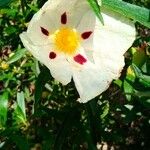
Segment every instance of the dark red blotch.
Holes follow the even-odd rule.
[[[91,35],[93,32],[92,31],[89,31],[82,33],[81,37],[84,39],[88,39]]]
[[[61,22],[62,24],[66,24],[67,22],[67,15],[65,11],[61,16]]]
[[[41,26],[41,31],[44,35],[49,36],[49,31],[46,29],[42,27]]]
[[[57,55],[56,54],[55,52],[50,52],[49,55],[50,60],[51,59],[55,59]]]
[[[74,61],[75,61],[80,64],[82,65],[87,62],[87,59],[80,54],[79,54],[74,57]]]

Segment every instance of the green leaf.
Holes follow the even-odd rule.
[[[23,125],[27,126],[27,122],[25,121],[27,121],[25,116],[21,108],[16,104],[16,106],[15,110],[13,114],[13,118],[14,122],[13,123],[15,126],[18,125],[20,126]]]
[[[91,136],[94,144],[95,144],[97,140],[101,141],[101,122],[100,118],[99,114],[100,116],[100,111],[98,106],[97,101],[98,100],[94,99],[85,104],[86,111],[87,113],[87,119],[89,126]]]
[[[128,101],[131,101],[132,96],[130,95],[134,93],[134,92],[133,88],[127,80],[124,80],[123,86],[125,94],[126,97]]]
[[[17,31],[16,27],[10,26],[8,27],[6,27],[4,31],[4,33],[7,33],[5,34],[10,35],[16,33]]]
[[[25,108],[25,104],[24,93],[22,92],[18,92],[17,95],[17,103],[18,105],[21,109],[24,114],[25,118],[26,116]]]
[[[109,102],[110,101],[105,101],[103,104],[102,110],[102,114],[100,115],[101,119],[105,118],[109,112],[110,107]]]
[[[16,9],[12,9],[6,8],[5,9],[1,9],[0,12],[1,15],[7,15],[7,17],[14,18],[15,18],[15,17],[18,12]],[[6,28],[5,31],[6,33]]]
[[[8,92],[3,92],[5,93],[1,96],[0,97],[0,129],[4,127],[6,123],[7,119],[8,104]]]
[[[22,92],[18,92],[17,95],[17,99],[15,111],[14,110],[13,116],[14,122],[15,120],[14,124],[20,125],[24,124],[22,125],[27,125],[26,114],[25,110],[25,106],[24,93]]]
[[[138,91],[136,89],[134,95],[139,97],[140,98],[145,97],[149,98],[150,96],[150,91]]]
[[[141,104],[147,108],[150,109],[150,98],[141,98],[139,99],[138,99]],[[149,92],[149,97],[150,97],[150,93]]]
[[[45,85],[50,78],[50,72],[48,68],[44,67],[42,67],[40,74],[39,74],[35,84],[35,89],[34,100],[35,98],[34,105],[34,109],[36,109],[38,107],[39,103],[40,100],[42,95],[43,89]]]
[[[0,7],[4,7],[8,5],[9,4],[11,0],[0,0]]]
[[[104,26],[104,21],[101,13],[101,9],[97,1],[98,0],[87,0],[92,8],[96,15],[99,19]]]
[[[125,105],[124,105],[127,109],[131,111],[133,109],[133,105],[127,104]]]
[[[136,76],[131,66],[130,65],[127,69],[126,78],[126,80],[132,82],[130,83],[134,83],[136,78]]]
[[[143,74],[141,70],[134,64],[132,64],[132,67],[136,75],[139,80],[140,83],[147,87],[150,87],[150,76]]]
[[[142,67],[147,59],[147,58],[146,54],[144,50],[140,50],[133,48],[131,49],[136,49],[134,51],[136,52],[133,53],[132,64],[133,62],[136,66],[141,67]]]
[[[118,80],[114,80],[113,83],[114,83],[120,87],[121,89],[122,83],[122,82],[119,78]]]
[[[127,17],[133,19],[133,20],[138,22],[149,28],[150,28],[150,10],[145,8],[141,7],[121,1],[122,0],[102,0],[102,5],[103,7],[111,10]]]
[[[8,59],[8,63],[11,64],[17,61],[22,58],[25,54],[26,53],[26,49],[22,48],[24,49],[18,49],[13,56],[12,56]]]

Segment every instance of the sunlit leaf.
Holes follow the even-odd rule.
[[[133,92],[133,88],[131,84],[126,80],[124,80],[123,87],[125,94],[126,97],[128,101],[131,101],[132,96],[130,95],[133,94],[134,90]]]
[[[103,111],[101,115],[100,114],[101,119],[105,118],[105,115],[106,117],[109,112],[109,108],[110,108],[108,100],[107,102],[106,100],[103,104],[102,111]]]
[[[9,65],[10,64],[15,62],[22,58],[25,54],[26,53],[26,49],[22,48],[24,49],[19,49],[13,54],[15,55],[12,55],[8,60]]]
[[[4,94],[0,96],[0,129],[4,127],[6,123],[7,119],[8,104],[8,92],[4,92]]]
[[[102,0],[102,5],[103,7],[111,10],[118,13],[123,15],[134,20],[135,21],[136,21],[144,25],[145,26],[150,28],[150,10],[145,8],[141,7],[121,1],[122,0]]]
[[[24,93],[22,92],[18,92],[17,95],[17,103],[18,105],[21,109],[24,114],[25,117],[26,115],[25,108],[25,104]]]
[[[139,67],[143,66],[143,65],[147,59],[147,57],[145,51],[143,50],[135,49],[134,47],[134,50],[132,51],[134,51],[133,55],[132,62],[133,63],[137,66]],[[133,49],[133,48],[132,48],[132,49]]]
[[[134,64],[132,64],[132,67],[136,75],[139,80],[140,83],[147,87],[150,87],[150,76],[148,75],[143,74],[141,70]]]
[[[87,0],[95,13],[97,17],[98,17],[102,24],[104,24],[104,22],[101,12],[101,5],[100,7],[97,1],[98,0]]]
[[[20,125],[27,125],[26,115],[25,108],[25,104],[24,93],[22,92],[18,92],[17,95],[17,100],[14,112],[13,113],[14,124],[17,125],[15,124]]]

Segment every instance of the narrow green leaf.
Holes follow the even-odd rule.
[[[147,87],[150,87],[150,76],[143,74],[141,70],[134,64],[132,64],[132,67],[136,75],[139,80],[140,83]]]
[[[22,92],[18,92],[17,95],[17,103],[18,105],[21,109],[24,114],[25,118],[26,116],[25,108],[25,104],[24,93]]]
[[[121,89],[122,83],[122,82],[119,78],[118,80],[114,80],[113,83],[114,83],[120,87]]]
[[[130,95],[133,94],[134,91],[132,85],[130,85],[130,83],[126,80],[124,80],[123,86],[125,94],[126,94],[126,97],[128,101],[131,101],[132,96]]]
[[[24,93],[22,92],[18,92],[17,95],[17,100],[15,109],[13,113],[13,117],[14,123],[12,124],[17,125],[23,125],[21,124],[26,125],[27,125],[26,113],[25,108],[25,104]]]
[[[96,144],[97,139],[98,140],[101,141],[101,122],[99,114],[100,112],[98,106],[97,101],[96,99],[92,99],[94,100],[90,101],[87,103],[85,105],[86,110],[87,114],[87,119],[89,126],[91,136],[94,144]]]
[[[135,90],[135,94],[134,92],[135,96],[138,96],[140,98],[144,97],[148,97],[149,99],[150,95],[150,91],[139,91]]]
[[[103,7],[118,13],[127,17],[133,19],[133,20],[138,22],[149,28],[150,28],[150,10],[145,8],[141,7],[121,1],[122,0],[102,0],[102,7]]]
[[[39,74],[35,84],[35,90],[34,99],[35,99],[34,104],[34,108],[35,110],[38,105],[41,98],[43,89],[45,85],[50,78],[50,72],[48,68],[44,67],[42,67],[40,74]]]
[[[11,0],[0,0],[0,7],[4,7],[8,5]]]
[[[5,93],[1,96],[0,97],[0,129],[4,127],[6,123],[7,119],[8,104],[8,92],[3,92]]]
[[[110,106],[109,105],[109,101],[105,101],[102,108],[102,114],[100,115],[101,119],[105,118],[109,112]]]
[[[27,123],[26,121],[27,121],[25,116],[21,108],[16,104],[16,107],[14,112],[13,113],[13,118],[14,122],[13,123],[15,126],[20,125],[18,126],[22,125],[25,125],[26,127]]]
[[[99,19],[104,26],[104,21],[101,13],[101,9],[97,1],[98,0],[87,0],[92,8],[96,15]]]
[[[8,60],[9,65],[10,64],[15,62],[22,58],[25,54],[26,53],[26,49],[22,48],[24,49],[18,49],[13,56],[11,56]]]

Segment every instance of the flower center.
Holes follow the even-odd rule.
[[[64,28],[60,28],[60,29],[55,31],[54,34],[54,43],[57,49],[58,50],[65,53],[66,54],[71,55],[75,54],[80,44],[80,40],[81,40],[79,35],[77,31],[75,29],[71,29],[66,27],[62,27]]]

